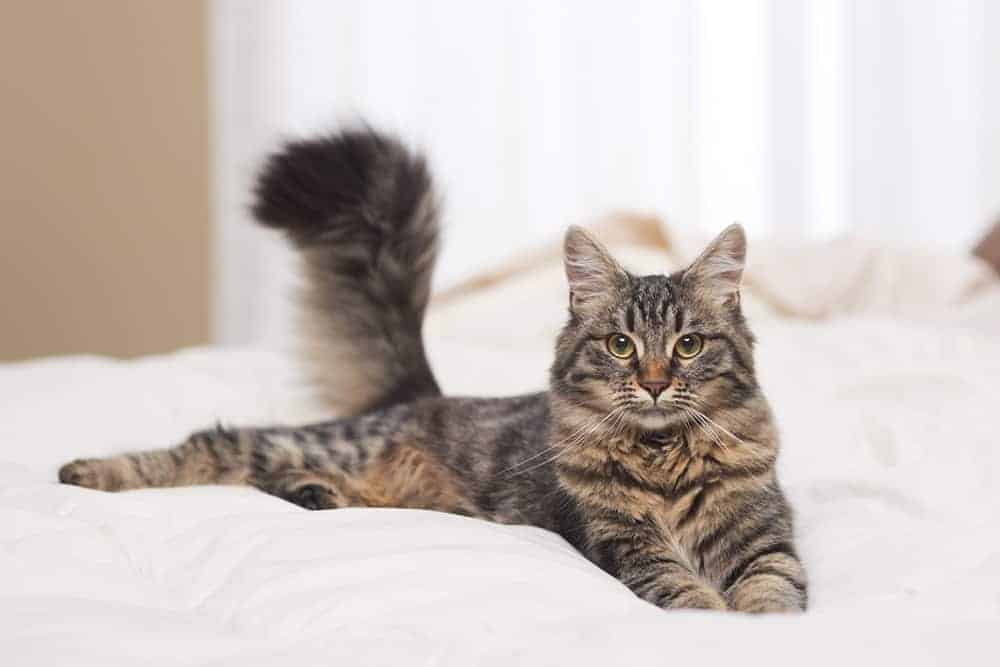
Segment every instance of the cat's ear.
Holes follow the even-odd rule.
[[[614,290],[628,283],[628,274],[614,259],[603,245],[583,229],[577,226],[571,226],[566,233],[564,243],[564,264],[570,290],[570,308],[574,313],[583,314],[604,302]]]
[[[722,231],[684,272],[683,279],[695,285],[712,299],[720,303],[734,305],[739,303],[739,291],[746,258],[746,235],[741,225],[733,224]]]

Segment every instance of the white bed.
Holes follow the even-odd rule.
[[[655,610],[579,556],[557,536],[529,527],[508,527],[437,513],[399,510],[306,511],[251,489],[210,487],[108,494],[54,484],[57,465],[73,457],[168,445],[206,424],[292,423],[324,417],[286,353],[270,349],[198,349],[128,362],[76,356],[0,366],[0,657],[10,665],[256,664],[447,665],[594,665],[740,662],[834,664],[849,659],[865,664],[996,664],[1000,616],[1000,289],[972,260],[843,243],[800,249],[769,248],[748,271],[748,308],[759,339],[758,370],[784,433],[780,475],[796,509],[800,547],[811,578],[811,609],[802,617],[752,617]],[[565,304],[558,264],[543,255],[534,263],[452,294],[435,306],[426,330],[433,362],[449,393],[504,394],[540,388]],[[648,270],[676,265],[683,241],[617,242],[625,263]]]

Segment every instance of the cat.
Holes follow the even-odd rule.
[[[421,331],[438,244],[439,205],[425,160],[393,137],[368,129],[351,129],[323,138],[291,142],[267,161],[257,183],[254,215],[263,225],[283,231],[300,252],[307,280],[305,327],[313,344],[312,370],[340,418],[308,426],[204,430],[174,448],[71,461],[59,470],[60,482],[109,491],[200,484],[246,484],[306,508],[399,507],[438,510],[509,524],[532,524],[555,532],[643,599],[659,607],[758,612],[797,612],[807,608],[807,579],[794,547],[792,513],[775,476],[778,431],[754,373],[753,338],[741,310],[739,289],[745,260],[746,238],[738,224],[725,229],[688,268],[670,275],[633,276],[587,231],[573,226],[565,234],[564,261],[568,287],[568,319],[557,339],[547,392],[507,398],[443,398],[425,356]]]

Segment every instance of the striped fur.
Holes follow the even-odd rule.
[[[806,577],[795,551],[791,511],[774,474],[779,441],[771,413],[754,376],[753,339],[740,310],[738,290],[746,243],[740,227],[727,228],[688,269],[669,276],[634,276],[618,264],[598,241],[575,227],[567,233],[565,255],[570,291],[570,317],[558,339],[548,392],[504,399],[443,398],[438,393],[418,343],[430,264],[401,262],[406,253],[433,261],[434,218],[408,215],[426,210],[415,204],[385,209],[364,205],[371,183],[410,182],[397,171],[393,179],[364,171],[374,163],[425,175],[423,165],[392,141],[370,134],[339,136],[307,149],[306,171],[293,158],[302,147],[287,150],[266,172],[306,190],[284,190],[263,180],[258,216],[284,227],[315,266],[312,288],[325,294],[327,335],[369,336],[322,343],[336,352],[317,361],[329,364],[328,387],[347,417],[300,428],[215,429],[198,433],[171,449],[73,461],[60,469],[59,481],[107,491],[200,484],[248,484],[309,509],[391,506],[442,510],[504,523],[527,523],[553,530],[643,598],[660,607],[767,612],[795,612],[807,607]],[[323,164],[353,163],[352,176],[323,186],[354,204],[334,213],[328,199],[303,195],[326,177]],[[612,334],[628,336],[632,352],[616,356],[607,340]],[[381,192],[429,193],[429,189],[383,187]],[[278,216],[277,210],[297,210],[298,218]],[[360,385],[361,396],[337,396]],[[406,270],[420,274],[407,284]],[[358,325],[347,321],[360,311]],[[368,227],[380,219],[378,233]]]
[[[322,395],[338,414],[357,414],[383,406],[440,393],[425,356],[420,326],[428,300],[439,235],[438,206],[429,172],[422,157],[410,153],[398,140],[361,128],[315,140],[292,142],[268,159],[257,183],[254,215],[262,225],[283,231],[299,251],[306,279],[300,322],[308,345],[309,368]]]
[[[559,338],[551,379],[551,398],[557,441],[569,441],[554,464],[559,481],[584,508],[588,550],[603,557],[607,567],[640,596],[663,607],[731,608],[749,612],[788,611],[806,608],[806,579],[794,549],[791,513],[774,473],[779,441],[768,406],[755,380],[751,335],[739,308],[738,287],[745,256],[745,237],[735,225],[724,231],[688,269],[672,276],[635,277],[623,270],[600,244],[578,228],[569,232],[566,245],[567,271],[571,290],[601,295],[580,305],[573,299],[570,320]],[[635,341],[636,353],[624,361],[605,350],[605,341],[612,332],[623,332]],[[698,334],[704,342],[701,353],[684,360],[675,348],[685,334]],[[602,424],[582,442],[575,442],[571,431],[588,418],[601,417]],[[641,386],[645,377],[663,377],[667,388],[655,396]],[[582,274],[574,269],[582,263],[604,267]]]

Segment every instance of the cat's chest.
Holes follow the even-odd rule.
[[[705,517],[710,515],[719,475],[717,462],[709,456],[701,455],[697,443],[688,442],[681,436],[654,442],[640,442],[624,438],[607,439],[597,446],[578,451],[567,457],[559,472],[560,482],[586,505],[597,509],[606,508],[638,520],[653,520],[674,536],[682,538],[705,528]]]

